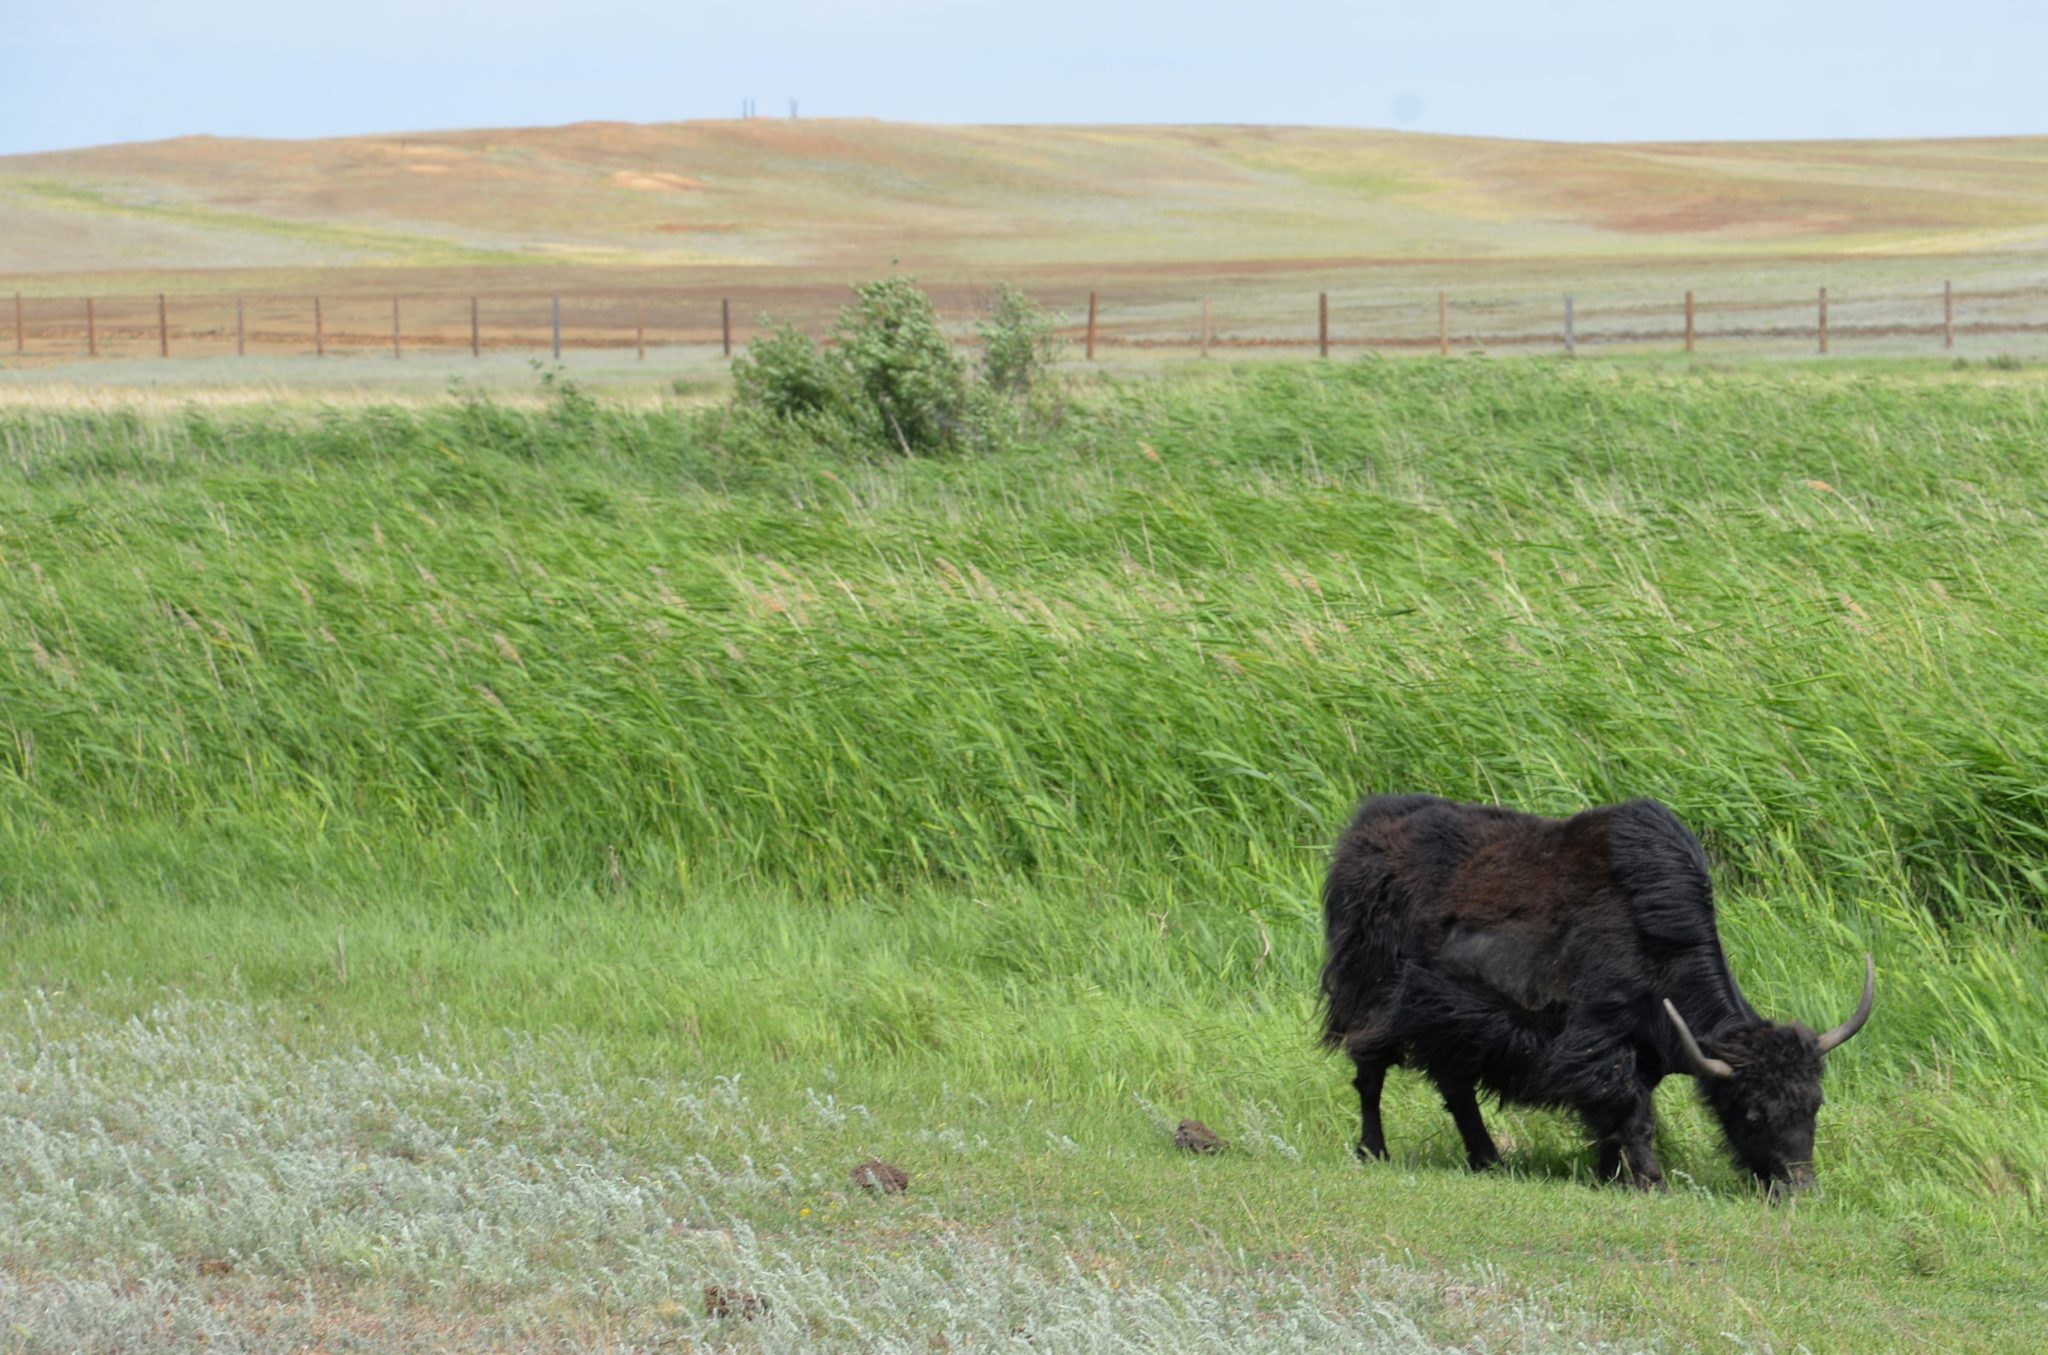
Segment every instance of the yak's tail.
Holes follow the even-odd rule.
[[[1355,1044],[1375,1024],[1399,977],[1399,947],[1394,922],[1398,914],[1398,886],[1385,874],[1372,873],[1363,878],[1333,869],[1324,889],[1326,956],[1320,975],[1321,1045],[1333,1049]]]
[[[1390,821],[1443,802],[1432,796],[1380,796],[1363,802],[1335,849],[1322,894],[1327,956],[1321,972],[1321,1044],[1328,1049],[1372,1043],[1400,975],[1400,941],[1411,903],[1388,864],[1380,840]]]

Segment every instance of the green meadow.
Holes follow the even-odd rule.
[[[0,1348],[394,1349],[2035,1350],[2048,1315],[2048,389],[2028,375],[1926,368],[1741,370],[1478,359],[1209,369],[1071,386],[1064,419],[979,456],[906,460],[712,408],[632,409],[555,384],[544,404],[217,408],[179,413],[0,411]],[[1507,1161],[1472,1178],[1446,1114],[1412,1074],[1389,1084],[1390,1164],[1357,1165],[1349,1071],[1314,1049],[1320,869],[1351,804],[1377,790],[1420,790],[1556,813],[1645,794],[1671,803],[1709,849],[1732,968],[1764,1012],[1827,1026],[1853,1007],[1866,950],[1879,970],[1873,1023],[1830,1061],[1814,1197],[1768,1207],[1736,1175],[1682,1078],[1659,1093],[1668,1197],[1596,1188],[1578,1125],[1555,1114],[1488,1109]],[[901,1198],[858,1191],[847,1171],[876,1154],[911,1173]],[[1232,1140],[1213,1160],[1175,1152],[1182,1115]],[[758,1296],[765,1313],[707,1315],[707,1284]]]

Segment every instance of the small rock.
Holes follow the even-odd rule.
[[[852,1184],[860,1188],[884,1194],[902,1194],[907,1188],[909,1178],[903,1170],[878,1159],[871,1159],[856,1166],[851,1173]]]
[[[1202,1154],[1212,1154],[1222,1152],[1228,1144],[1201,1122],[1193,1119],[1182,1119],[1174,1132],[1174,1143],[1185,1151]]]
[[[737,1317],[744,1320],[751,1320],[767,1313],[768,1307],[766,1300],[752,1293],[715,1285],[707,1285],[704,1289],[705,1313],[708,1318],[720,1318]]]

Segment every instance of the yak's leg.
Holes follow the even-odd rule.
[[[1499,1161],[1499,1152],[1484,1123],[1473,1087],[1469,1085],[1438,1085],[1446,1108],[1452,1116],[1465,1146],[1468,1167],[1475,1172],[1485,1170]]]
[[[1385,1075],[1394,1060],[1391,1055],[1378,1051],[1356,1051],[1352,1054],[1356,1067],[1354,1085],[1360,1098],[1361,1128],[1356,1154],[1363,1161],[1388,1158],[1381,1116],[1380,1101]]]
[[[1637,1057],[1631,1047],[1600,1036],[1612,1027],[1617,1013],[1586,1010],[1553,1044],[1553,1065],[1545,1072],[1558,1084],[1575,1089],[1573,1100],[1597,1142],[1597,1180],[1622,1182],[1641,1190],[1665,1189],[1664,1173],[1653,1155],[1654,1113],[1651,1084],[1642,1077]]]
[[[1636,1095],[1629,1100],[1588,1110],[1586,1118],[1598,1141],[1597,1175],[1600,1180],[1622,1182],[1640,1190],[1663,1190],[1667,1188],[1663,1172],[1653,1153],[1654,1117],[1650,1088],[1638,1086]]]

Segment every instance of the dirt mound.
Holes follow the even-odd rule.
[[[908,1176],[903,1170],[878,1159],[871,1159],[856,1166],[850,1175],[855,1187],[883,1194],[899,1194],[907,1190]]]

